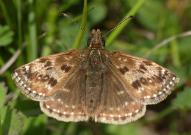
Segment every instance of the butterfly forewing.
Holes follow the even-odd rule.
[[[111,57],[112,65],[115,66],[118,71],[118,74],[124,83],[124,84],[127,88],[129,95],[137,101],[143,104],[155,104],[162,101],[163,100],[171,93],[175,85],[178,81],[178,80],[174,73],[173,73],[167,69],[155,63],[145,59],[128,55],[124,53],[120,52],[114,52],[110,55]]]
[[[30,98],[37,101],[44,100],[51,95],[56,91],[61,88],[62,88],[64,81],[65,80],[76,70],[76,66],[79,64],[80,60],[80,52],[77,50],[73,50],[68,52],[56,54],[44,57],[37,59],[30,63],[22,66],[15,70],[13,74],[13,79],[15,80],[16,84],[21,90],[21,92],[28,96]]]

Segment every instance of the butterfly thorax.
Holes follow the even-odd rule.
[[[102,50],[98,49],[93,49],[95,50],[90,50],[88,58],[88,63],[91,69],[92,67],[92,70],[97,71],[99,71],[100,73],[100,71],[103,67],[104,61],[105,63],[105,57],[103,53],[102,55]]]

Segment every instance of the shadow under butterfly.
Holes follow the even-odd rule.
[[[42,57],[20,67],[14,71],[13,78],[16,84],[21,90],[22,93],[33,100],[40,102],[40,106],[42,111],[49,116],[59,120],[67,122],[71,121],[73,122],[93,120],[92,121],[113,124],[124,124],[138,119],[144,115],[146,110],[146,105],[155,104],[160,102],[166,98],[172,91],[179,79],[176,76],[176,75],[167,69],[151,61],[141,58],[129,55],[125,53],[117,51],[111,52],[104,49],[104,42],[100,30],[93,29],[91,33],[87,48],[82,50],[72,50],[48,56]]]

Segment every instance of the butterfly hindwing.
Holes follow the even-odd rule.
[[[57,90],[59,87],[61,79],[63,84],[72,73],[73,72],[74,72],[80,60],[80,51],[75,50],[71,50],[71,51],[66,52],[43,57],[35,60],[30,63],[24,65],[15,70],[13,74],[13,78],[16,84],[21,90],[21,92],[28,96],[30,98],[37,101],[44,100]]]
[[[175,85],[178,81],[178,80],[174,73],[173,73],[167,69],[155,63],[145,59],[136,57],[120,52],[112,52],[110,56],[111,56],[111,60],[112,64],[118,71],[117,71],[119,76],[122,80],[126,86],[127,88],[128,93],[137,101],[142,103],[143,104],[155,104],[162,101],[163,100],[171,93]]]
[[[70,76],[68,78],[67,82],[65,83],[61,81],[60,83],[63,84],[60,88],[60,89],[55,92],[51,97],[50,100],[40,102],[41,110],[46,114],[51,117],[55,118],[58,120],[67,122],[68,121],[86,121],[90,118],[85,110],[85,83],[83,82],[85,79],[85,75],[82,70],[78,70]]]
[[[117,76],[116,77],[111,68],[109,67],[108,66],[108,71],[105,72],[102,79],[103,79],[103,88],[101,96],[100,104],[97,110],[98,110],[95,120],[96,121],[104,123],[118,124],[122,124],[137,120],[138,119],[144,115],[146,108],[146,106],[134,101],[129,95],[126,90],[127,88],[123,86],[123,85]]]

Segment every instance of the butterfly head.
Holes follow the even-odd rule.
[[[100,30],[98,29],[93,29],[91,32],[91,34],[88,41],[88,47],[92,49],[100,49],[104,48],[105,44],[105,42],[103,38]]]

